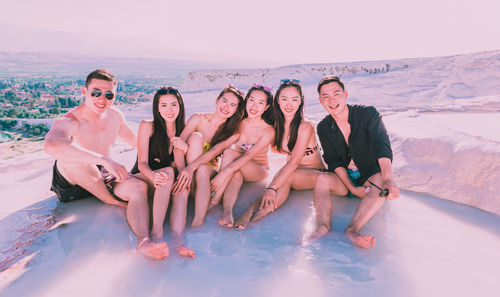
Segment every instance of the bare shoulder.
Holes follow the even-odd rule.
[[[191,124],[195,124],[199,123],[207,118],[209,114],[201,113],[195,113],[191,115],[191,116],[188,120],[188,124],[191,123]]]
[[[272,137],[274,137],[275,132],[274,127],[266,123],[264,126],[264,131],[263,129],[264,134],[268,135]]]
[[[153,120],[142,120],[139,125],[139,129],[152,130],[153,126]]]
[[[117,108],[113,106],[112,106],[106,111],[108,112],[111,119],[113,120],[117,119],[121,121],[125,121],[125,117],[123,113]]]
[[[65,138],[70,138],[74,135],[77,134],[80,128],[80,121],[78,117],[78,114],[71,111],[56,120],[52,125],[50,129],[45,138],[47,140],[54,138],[64,137]]]
[[[314,132],[314,126],[310,120],[304,119],[301,123],[299,127],[299,133],[310,133]]]
[[[61,117],[55,120],[52,126],[53,128],[62,129],[68,128],[69,129],[77,128],[78,127],[80,122],[80,118],[77,111],[76,110],[72,110]]]

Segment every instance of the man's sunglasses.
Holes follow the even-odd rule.
[[[271,94],[272,92],[272,88],[268,86],[266,86],[259,84],[254,83],[253,85],[252,83],[252,88],[263,90]]]
[[[91,96],[94,97],[99,97],[104,93],[100,90],[98,90],[94,89],[93,91],[92,89]],[[113,100],[115,96],[116,95],[112,92],[105,92],[104,95],[107,100]]]
[[[281,86],[283,84],[292,84],[301,85],[301,81],[296,79],[282,79],[280,82]]]

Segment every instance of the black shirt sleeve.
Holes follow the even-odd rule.
[[[323,151],[323,158],[328,167],[328,170],[333,171],[339,167],[345,167],[343,160],[336,148],[334,138],[334,132],[331,120],[327,117],[318,124],[317,128],[317,132]]]
[[[389,138],[381,116],[377,110],[373,107],[369,107],[367,111],[367,118],[368,116],[367,125],[367,130],[369,138],[370,143],[374,153],[377,159],[385,157],[390,159],[392,162],[393,156]]]

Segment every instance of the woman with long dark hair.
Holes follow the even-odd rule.
[[[198,113],[191,116],[187,123],[185,128],[179,138],[175,139],[174,146],[186,151],[186,160],[188,165],[180,171],[174,186],[174,194],[189,188],[194,174],[196,179],[195,200],[195,211],[192,226],[197,227],[203,224],[209,204],[211,192],[210,191],[210,179],[219,171],[220,155],[225,149],[235,143],[238,138],[238,128],[243,115],[243,93],[234,86],[229,85],[222,90],[216,100],[216,108],[215,112],[210,114]]]
[[[223,212],[218,224],[228,227],[233,227],[234,222],[233,209],[237,199],[239,191],[244,181],[251,182],[258,182],[266,178],[269,173],[269,168],[268,153],[269,147],[274,138],[273,119],[272,109],[273,97],[271,88],[254,83],[247,93],[244,101],[245,105],[245,109],[244,118],[239,126],[239,137],[236,143],[231,147],[224,150],[220,172],[211,180],[211,189],[215,193],[210,202],[210,207],[217,205],[223,197]]]
[[[325,167],[318,150],[314,127],[303,115],[304,98],[300,81],[296,80],[284,79],[281,83],[275,94],[273,103],[274,107],[274,126],[275,136],[273,144],[273,148],[276,152],[287,155],[287,162],[276,174],[266,189],[263,196],[252,204],[235,223],[235,227],[239,229],[245,229],[250,221],[257,221],[283,204],[287,199],[290,189],[299,190],[313,189],[316,177]]]
[[[169,203],[173,182],[175,178],[174,168],[184,168],[184,154],[182,150],[175,149],[171,139],[180,135],[185,126],[185,113],[183,100],[181,95],[177,89],[172,87],[163,87],[156,92],[153,99],[153,120],[145,120],[140,123],[138,134],[138,154],[137,161],[131,172],[141,179],[147,182],[149,186],[149,191],[153,196],[152,219],[151,237],[153,241],[159,241],[163,236],[163,225]],[[170,225],[173,232],[177,251],[183,256],[195,257],[194,251],[184,246],[182,242],[182,233],[185,226],[187,206],[188,190],[176,194],[173,198],[172,208],[170,216]],[[140,215],[150,215],[148,214],[136,214]]]

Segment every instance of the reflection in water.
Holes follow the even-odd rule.
[[[41,202],[29,207],[16,212],[6,217],[0,221],[0,238],[2,238],[0,245],[0,272],[6,270],[25,256],[36,251],[40,236],[49,231],[55,222],[54,210],[55,204],[55,197]]]

